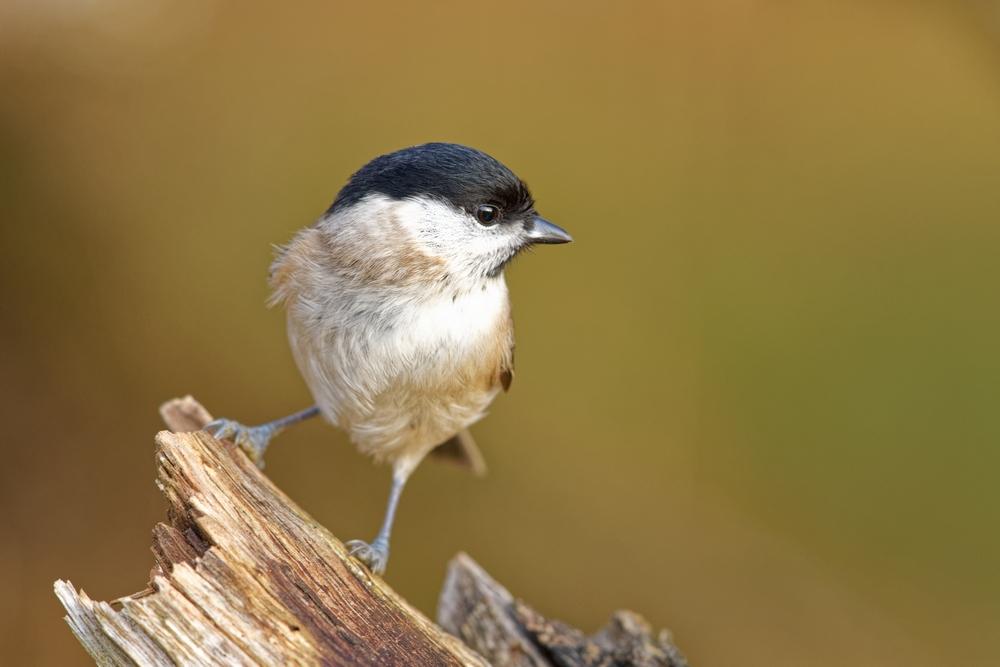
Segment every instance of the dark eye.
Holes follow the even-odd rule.
[[[491,205],[485,204],[477,207],[475,214],[478,221],[484,225],[492,225],[499,221],[500,211],[498,207]]]

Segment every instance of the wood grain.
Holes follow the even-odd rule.
[[[615,612],[606,626],[591,637],[562,622],[548,619],[521,600],[517,600],[467,555],[460,554],[451,562],[439,602],[438,621],[443,628],[457,636],[495,665],[507,667],[686,667],[687,663],[666,629],[654,634],[649,624],[638,614],[624,610]]]
[[[616,612],[608,626],[591,637],[561,622],[549,620],[510,593],[463,553],[450,563],[435,625],[347,553],[343,545],[284,494],[235,446],[199,431],[213,417],[191,396],[165,403],[160,412],[169,429],[156,435],[157,484],[168,501],[167,519],[153,527],[154,564],[147,586],[137,593],[111,602],[94,601],[67,581],[56,581],[55,592],[65,608],[70,628],[98,665],[457,665],[513,667],[685,667],[685,661],[665,630],[655,635],[642,617],[627,611]]]
[[[112,603],[94,601],[65,581],[56,582],[55,591],[68,613],[69,626],[99,665],[277,665],[348,664],[371,665],[486,665],[483,659],[452,636],[445,633],[347,554],[342,544],[279,490],[234,446],[201,433],[163,432],[156,436],[157,483],[168,502],[168,518],[153,529],[154,568],[147,589]],[[169,427],[182,431],[198,429],[212,417],[190,397],[167,403],[161,411]]]

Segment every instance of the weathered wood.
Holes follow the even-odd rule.
[[[195,399],[188,397],[165,403],[160,412],[169,429],[156,436],[157,484],[168,501],[167,519],[153,529],[154,566],[146,589],[110,603],[94,601],[65,581],[56,581],[55,592],[66,609],[70,628],[99,665],[487,665],[484,655],[497,667],[595,667],[599,666],[684,667],[685,662],[665,631],[654,638],[646,621],[632,612],[616,612],[607,628],[590,637],[560,622],[547,620],[496,583],[470,558],[462,553],[451,562],[439,607],[440,629],[347,554],[345,547],[274,486],[236,446],[198,431],[213,418]]]
[[[498,667],[607,667],[629,665],[640,667],[686,667],[686,662],[667,631],[662,631],[654,638],[649,624],[639,615],[629,611],[616,611],[607,626],[591,637],[561,622],[547,619],[520,600],[516,599],[465,554],[459,554],[450,565],[439,603],[438,622],[444,629],[457,636]]]
[[[157,484],[168,500],[168,519],[153,530],[154,567],[148,589],[111,603],[94,601],[65,581],[56,582],[55,592],[67,610],[69,626],[99,665],[275,665],[279,664],[486,665],[482,658],[439,628],[348,555],[342,544],[282,493],[234,446],[201,433],[164,432],[156,435]],[[212,418],[193,398],[169,402],[161,411],[168,427],[178,431],[195,431]]]

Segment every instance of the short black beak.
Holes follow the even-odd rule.
[[[536,215],[530,222],[525,225],[527,236],[531,243],[536,244],[558,244],[571,242],[572,238],[564,229]]]

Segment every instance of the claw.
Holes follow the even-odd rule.
[[[361,540],[351,540],[345,544],[350,554],[359,560],[373,573],[377,575],[382,575],[386,570],[389,555],[388,544],[377,539],[370,544]]]
[[[247,455],[261,470],[265,467],[263,457],[271,438],[275,433],[275,429],[269,425],[249,427],[230,419],[220,418],[206,424],[203,430],[218,439],[228,439],[241,448]]]
[[[231,437],[235,432],[235,428],[239,423],[226,419],[216,419],[205,425],[202,430],[208,433],[218,439],[223,439]]]

